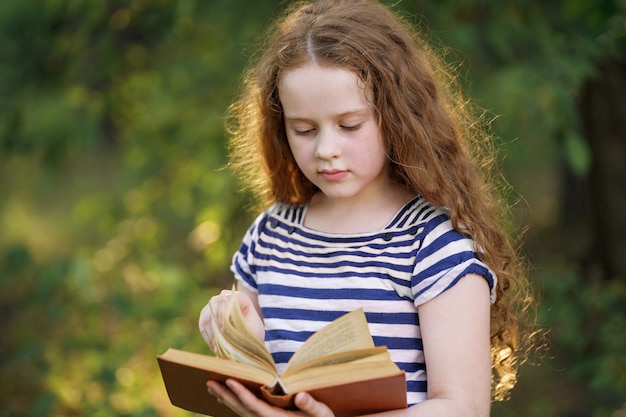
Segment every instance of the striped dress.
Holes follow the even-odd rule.
[[[473,240],[453,229],[446,211],[434,207],[419,196],[404,205],[385,228],[376,232],[348,234],[334,234],[309,229],[303,225],[307,207],[276,204],[260,215],[247,232],[240,248],[233,257],[232,270],[239,281],[250,290],[257,293],[266,328],[265,342],[281,372],[292,355],[309,336],[339,316],[360,307],[364,309],[373,340],[377,346],[386,345],[395,363],[407,373],[407,401],[410,405],[426,400],[426,374],[417,307],[451,287],[467,273],[483,275],[490,285],[492,303],[495,299],[496,276],[476,257]]]

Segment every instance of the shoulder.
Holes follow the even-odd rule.
[[[390,224],[391,227],[398,228],[413,228],[417,227],[422,230],[425,228],[431,228],[442,223],[448,222],[450,219],[449,213],[444,209],[434,205],[421,196],[416,196],[402,207]]]
[[[250,232],[263,230],[269,225],[275,228],[278,223],[301,223],[305,210],[305,206],[296,206],[279,203],[275,203],[258,214],[252,225]]]
[[[299,205],[297,206],[280,203],[275,203],[265,212],[270,219],[277,221],[281,221],[291,223],[295,223],[300,224],[304,216],[305,208],[306,206]]]
[[[398,215],[395,221],[395,228],[403,230],[408,230],[409,234],[415,235],[416,242],[418,242],[420,250],[430,253],[445,253],[457,251],[463,251],[474,252],[474,242],[471,236],[456,229],[452,223],[449,211],[444,208],[436,206],[426,200],[422,197],[418,196],[409,202]]]

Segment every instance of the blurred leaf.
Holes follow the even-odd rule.
[[[583,138],[576,134],[572,134],[565,137],[564,144],[564,153],[565,159],[574,172],[580,176],[585,177],[589,171],[591,160],[589,148]]]

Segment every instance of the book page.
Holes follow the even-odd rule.
[[[276,367],[273,358],[265,346],[249,328],[241,311],[234,287],[230,297],[226,318],[224,321],[221,331],[218,327],[214,316],[212,320],[217,346],[216,356],[259,367],[275,374],[276,374]]]
[[[289,375],[297,373],[305,369],[314,368],[318,368],[343,363],[369,361],[380,361],[390,357],[389,356],[386,346],[379,346],[381,347],[376,347],[361,349],[338,352],[298,363],[298,364],[290,367],[288,371],[284,372],[281,378],[288,378]]]
[[[288,363],[284,373],[286,373],[293,367],[313,359],[339,352],[361,349],[373,348],[374,344],[371,336],[369,330],[363,309],[357,309],[340,317],[315,333],[304,343],[292,357]]]
[[[327,387],[345,384],[354,382],[400,375],[404,384],[404,374],[390,358],[386,350],[376,355],[356,360],[352,362],[331,364],[323,367],[314,367],[301,369],[281,378],[286,391],[290,393],[293,392],[306,391],[313,388],[320,387]]]

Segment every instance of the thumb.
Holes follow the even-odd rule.
[[[303,412],[307,415],[313,417],[334,417],[334,414],[330,408],[323,403],[317,401],[309,394],[305,392],[301,392],[296,395],[295,400],[295,405]]]

